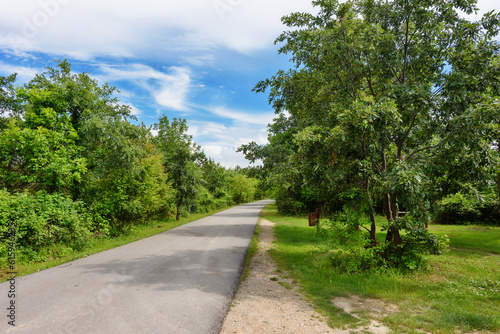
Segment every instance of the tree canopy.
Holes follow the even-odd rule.
[[[374,213],[376,198],[383,198],[383,210],[387,219],[386,243],[392,252],[402,254],[409,237],[403,238],[400,231],[404,229],[410,234],[430,221],[429,208],[436,199],[470,184],[488,179],[498,167],[498,157],[491,147],[498,137],[495,131],[500,114],[500,72],[499,43],[493,39],[499,32],[499,15],[491,11],[476,22],[464,17],[477,10],[475,1],[396,0],[392,1],[356,0],[341,3],[331,0],[318,0],[312,2],[319,10],[318,14],[296,13],[283,17],[282,22],[290,28],[277,38],[281,53],[289,55],[294,66],[258,83],[254,90],[258,92],[269,91],[269,101],[280,116],[271,127],[269,145],[261,148],[251,144],[241,148],[249,158],[263,156],[265,165],[275,160],[277,147],[292,147],[274,168],[288,164],[288,170],[301,177],[300,184],[341,194],[358,193],[354,196],[371,221],[370,235],[373,245],[377,244]],[[284,144],[278,139],[284,135],[292,138],[293,144]],[[401,220],[397,211],[410,211],[411,215]],[[278,125],[291,124],[286,131],[277,130]]]

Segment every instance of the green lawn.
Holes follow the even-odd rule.
[[[277,240],[271,254],[278,263],[281,269],[286,270],[298,282],[314,304],[327,315],[331,326],[336,327],[352,328],[360,324],[359,320],[337,308],[331,302],[334,297],[355,295],[364,298],[376,298],[399,306],[399,312],[385,316],[381,321],[396,333],[416,333],[424,331],[432,333],[499,333],[500,326],[500,228],[489,228],[474,226],[430,226],[431,231],[437,234],[448,235],[451,241],[451,249],[447,254],[438,256],[427,256],[429,268],[411,275],[365,273],[353,275],[338,272],[333,266],[328,252],[320,246],[323,240],[313,227],[309,227],[305,217],[284,217],[277,214],[274,206],[270,205],[263,211],[262,216],[276,223],[275,231]]]
[[[466,226],[456,225],[430,225],[429,230],[436,235],[447,235],[450,239],[450,248],[477,250],[496,254],[500,254],[500,227],[471,226],[473,225]]]

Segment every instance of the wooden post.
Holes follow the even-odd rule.
[[[309,213],[308,214],[308,220],[309,226],[314,226],[318,224],[319,222],[320,213],[320,209],[318,207],[315,212]]]

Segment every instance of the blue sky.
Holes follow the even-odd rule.
[[[256,83],[290,66],[287,56],[278,55],[274,40],[284,29],[280,21],[281,16],[297,11],[314,12],[310,0],[143,0],[139,1],[113,0],[0,0],[0,75],[18,74],[18,83],[26,82],[47,66],[55,66],[54,59],[68,59],[76,72],[88,72],[102,83],[107,82],[120,89],[119,100],[130,106],[138,119],[148,125],[155,123],[161,114],[188,119],[189,132],[208,155],[226,167],[245,166],[249,164],[241,154],[234,152],[239,145],[254,141],[263,145],[267,140],[267,126],[275,115],[267,101],[267,95],[250,92]],[[498,0],[481,0],[477,3],[481,13],[491,10],[500,10]]]

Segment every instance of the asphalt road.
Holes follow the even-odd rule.
[[[10,282],[0,283],[0,328],[2,333],[120,333],[169,333],[176,334],[191,333],[195,334],[218,333],[239,281],[248,247],[262,207],[272,201],[265,200],[239,206],[139,241],[17,279],[15,283],[15,298],[8,298]],[[9,325],[10,303],[13,299],[15,303],[15,327]]]

